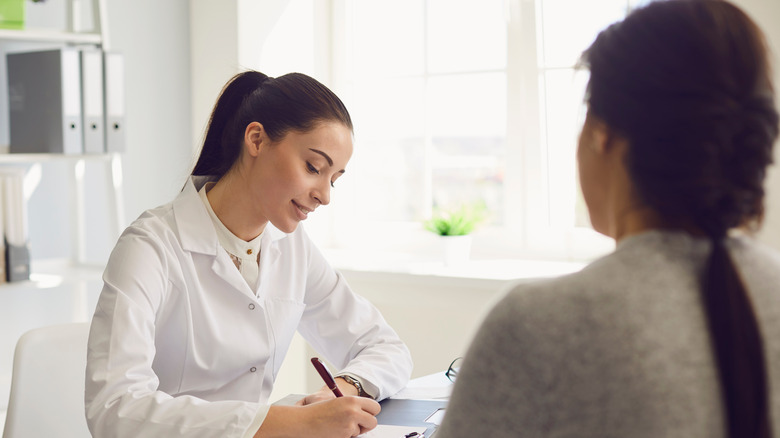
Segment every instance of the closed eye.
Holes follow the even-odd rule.
[[[310,173],[313,173],[319,175],[320,173],[318,169],[314,167],[311,163],[307,162],[306,161],[307,168]]]

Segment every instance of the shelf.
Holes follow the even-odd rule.
[[[111,160],[116,153],[94,154],[66,154],[38,153],[25,154],[9,153],[4,153],[0,152],[0,164],[11,163],[28,163],[45,162],[63,160],[68,160],[75,161],[84,159],[91,160]]]
[[[85,44],[101,44],[102,39],[100,34],[88,33],[71,33],[58,31],[26,29],[17,30],[7,29],[0,29],[0,40],[18,41],[49,42],[59,42]]]
[[[103,265],[76,264],[69,260],[55,260],[45,259],[43,260],[31,260],[31,272],[30,279],[25,281],[0,283],[0,301],[9,299],[9,294],[13,294],[31,290],[40,290],[61,288],[72,288],[73,285],[88,282],[98,283],[102,282]]]

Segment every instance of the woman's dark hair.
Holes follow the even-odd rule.
[[[730,229],[742,226],[758,227],[763,216],[764,180],[767,166],[772,163],[772,146],[778,135],[778,120],[764,36],[754,22],[738,8],[723,0],[671,0],[652,3],[629,14],[624,20],[603,30],[581,59],[591,72],[586,95],[589,112],[604,121],[629,141],[626,163],[641,202],[655,210],[672,227],[692,226],[711,237],[713,246],[701,283],[702,294],[719,372],[730,438],[771,436],[768,394],[768,381],[761,334],[749,296],[723,241]]]
[[[352,130],[353,126],[350,116],[343,102],[328,88],[313,78],[300,73],[291,73],[275,78],[256,71],[245,71],[234,76],[224,87],[213,109],[199,157],[191,175],[206,175],[221,178],[233,165],[239,157],[246,127],[252,122],[260,122],[271,141],[279,141],[290,131],[307,132],[316,127],[318,123],[326,121],[337,121]]]

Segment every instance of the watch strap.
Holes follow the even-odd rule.
[[[346,374],[338,375],[337,374],[336,378],[341,378],[349,384],[356,388],[357,392],[358,392],[358,396],[371,398],[371,396],[364,390],[361,382],[356,378],[350,375]]]

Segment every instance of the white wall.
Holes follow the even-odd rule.
[[[127,152],[123,154],[126,220],[133,220],[146,209],[171,201],[183,186],[193,163],[192,154],[193,141],[190,118],[191,96],[189,1],[185,0],[108,0],[108,7],[112,49],[124,53],[126,69],[127,121]]]

